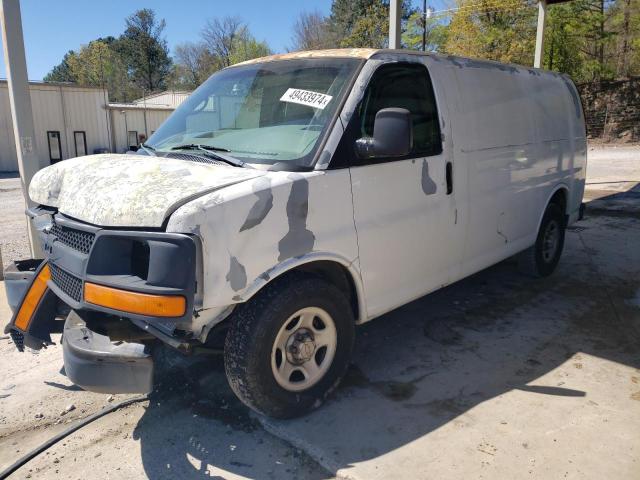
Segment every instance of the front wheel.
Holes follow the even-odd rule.
[[[563,250],[565,235],[565,219],[561,208],[556,203],[552,203],[547,206],[539,230],[535,244],[531,247],[520,254],[519,259],[519,263],[520,269],[525,273],[537,277],[545,277],[550,275],[554,271],[558,264]]]
[[[237,309],[231,321],[225,344],[225,368],[230,385],[238,397],[251,408],[261,413],[278,418],[290,418],[299,416],[319,406],[335,388],[348,367],[354,340],[354,321],[349,302],[337,288],[319,277],[293,274],[269,285],[255,297]]]

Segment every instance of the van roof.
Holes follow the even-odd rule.
[[[273,61],[303,58],[343,58],[347,57],[367,59],[376,53],[380,51],[380,49],[367,48],[347,48],[343,49],[336,49],[314,50],[302,51],[279,54],[272,55],[253,59],[236,64],[233,66]]]
[[[571,78],[565,75],[542,69],[520,65],[497,62],[490,60],[470,58],[404,49],[347,48],[342,49],[335,49],[313,50],[293,52],[281,54],[277,54],[253,59],[232,65],[232,67],[243,65],[284,60],[307,58],[354,58],[367,59],[371,58],[377,54],[396,54],[424,56],[429,56],[442,61],[442,60],[450,62],[456,66],[462,68],[468,67],[475,68],[495,68],[511,73],[518,71],[537,75],[540,74],[548,74],[553,76]]]

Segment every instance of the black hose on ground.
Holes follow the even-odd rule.
[[[86,425],[98,419],[107,414],[137,402],[143,401],[148,399],[147,395],[140,396],[128,399],[115,403],[104,409],[76,422],[58,434],[29,452],[0,473],[0,480],[3,480],[41,453],[45,451],[64,438]]]

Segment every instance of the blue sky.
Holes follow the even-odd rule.
[[[285,51],[291,40],[292,26],[300,11],[318,10],[325,14],[330,12],[331,0],[278,0],[269,2],[264,0],[155,0],[144,2],[129,0],[66,0],[54,2],[50,0],[21,0],[21,7],[29,79],[40,80],[56,64],[60,62],[66,52],[99,37],[111,35],[118,36],[124,29],[124,18],[138,9],[147,7],[154,9],[160,18],[164,18],[167,24],[165,35],[171,51],[176,44],[197,39],[207,18],[238,14],[248,24],[253,34],[260,40],[266,40],[275,52]],[[4,61],[0,61],[0,77],[6,77]],[[415,4],[421,6],[422,2],[415,0]],[[428,4],[441,4],[439,0]]]

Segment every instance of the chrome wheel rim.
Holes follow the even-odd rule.
[[[555,257],[558,248],[560,236],[560,230],[559,225],[557,221],[552,221],[548,223],[543,236],[542,249],[542,255],[543,259],[546,263],[550,263]]]
[[[325,310],[315,307],[306,307],[296,312],[286,320],[276,336],[271,353],[271,364],[273,374],[278,384],[287,391],[298,392],[312,387],[324,376],[331,366],[337,346],[337,333],[333,319]]]

